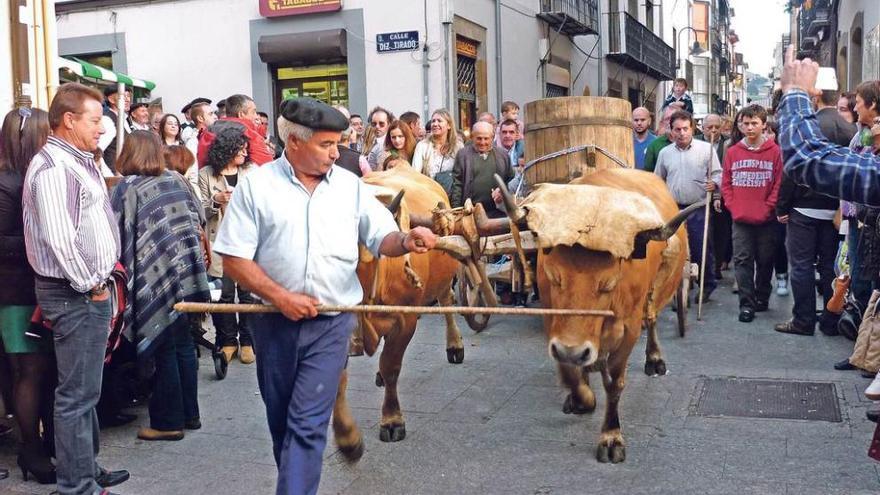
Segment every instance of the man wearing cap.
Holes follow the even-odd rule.
[[[106,132],[99,138],[98,147],[102,150],[104,163],[115,173],[115,163],[117,151],[117,129],[118,85],[106,86],[104,92],[106,103],[103,109],[102,124]],[[126,135],[131,133],[131,129],[129,126],[127,115],[130,110],[131,102],[131,92],[127,88],[124,93],[124,108],[125,114],[123,120],[123,131]]]
[[[408,252],[424,253],[435,245],[436,238],[430,230],[418,226],[405,234],[399,232],[390,213],[354,174],[335,166],[341,132],[350,126],[342,113],[310,97],[283,102],[278,121],[279,137],[286,143],[283,156],[244,177],[233,194],[213,247],[223,257],[224,268],[230,277],[281,312],[255,315],[252,321],[259,387],[264,401],[278,472],[277,494],[315,494],[318,489],[328,425],[342,369],[346,362],[349,336],[356,323],[352,313],[319,313],[321,305],[357,305],[364,297],[356,273],[361,243],[375,256],[400,256]]]
[[[151,131],[150,116],[147,102],[137,102],[132,104],[129,111],[128,123],[131,130],[138,130]]]
[[[183,107],[181,111],[185,118],[184,122],[181,126],[181,139],[185,144],[192,136],[197,134],[197,126],[194,118],[191,113],[194,106],[198,104],[210,104],[212,100],[203,97],[199,97],[194,99]]]

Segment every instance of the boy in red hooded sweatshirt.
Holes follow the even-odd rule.
[[[722,197],[733,218],[733,243],[735,275],[739,290],[740,322],[752,322],[756,312],[767,311],[778,235],[775,223],[775,208],[783,172],[783,162],[780,149],[774,141],[764,136],[767,114],[763,107],[753,104],[741,110],[739,127],[745,138],[727,148],[722,167]]]

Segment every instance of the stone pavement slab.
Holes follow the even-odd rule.
[[[326,453],[321,494],[580,494],[589,493],[660,494],[863,495],[880,493],[879,465],[865,456],[874,425],[865,419],[865,410],[874,406],[861,395],[869,381],[855,372],[836,372],[830,365],[848,355],[853,344],[841,337],[781,335],[772,330],[773,324],[789,317],[790,298],[771,298],[771,309],[749,324],[736,322],[737,304],[727,278],[704,309],[704,321],[696,322],[696,307],[691,308],[688,336],[678,337],[673,312],[664,309],[659,325],[669,375],[649,378],[643,374],[645,337],[640,340],[630,360],[626,387],[621,404],[621,419],[628,448],[625,464],[599,465],[594,455],[606,399],[598,375],[591,375],[598,402],[596,412],[578,417],[561,413],[566,392],[559,387],[554,365],[548,356],[539,318],[494,317],[486,331],[476,335],[460,320],[465,342],[465,362],[457,366],[446,363],[443,318],[424,317],[407,353],[398,389],[407,425],[407,439],[394,445],[379,442],[378,426],[383,390],[375,385],[378,356],[351,359],[348,397],[366,442],[365,456],[355,465],[346,464],[331,441]],[[200,362],[200,400],[203,428],[179,442],[153,443],[135,440],[136,428],[148,421],[143,408],[135,425],[103,431],[100,461],[108,467],[132,470],[132,479],[115,490],[122,494],[272,494],[276,472],[253,366],[232,363],[227,379],[218,382],[206,352]],[[835,383],[843,420],[838,423],[770,419],[701,417],[694,414],[700,379],[727,376]],[[54,488],[24,481],[14,468],[9,479],[0,481],[0,494],[47,494]],[[0,445],[0,466],[15,467],[15,447],[8,441]]]

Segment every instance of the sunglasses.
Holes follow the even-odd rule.
[[[32,117],[32,113],[31,109],[24,107],[18,107],[18,113],[21,119],[19,131],[21,133],[23,129],[28,118]]]

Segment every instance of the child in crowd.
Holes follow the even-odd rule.
[[[691,96],[687,93],[688,87],[688,83],[686,79],[682,78],[677,78],[674,82],[672,92],[667,96],[661,109],[661,111],[673,103],[680,103],[682,104],[681,108],[691,114],[693,114],[694,110],[693,104]]]

